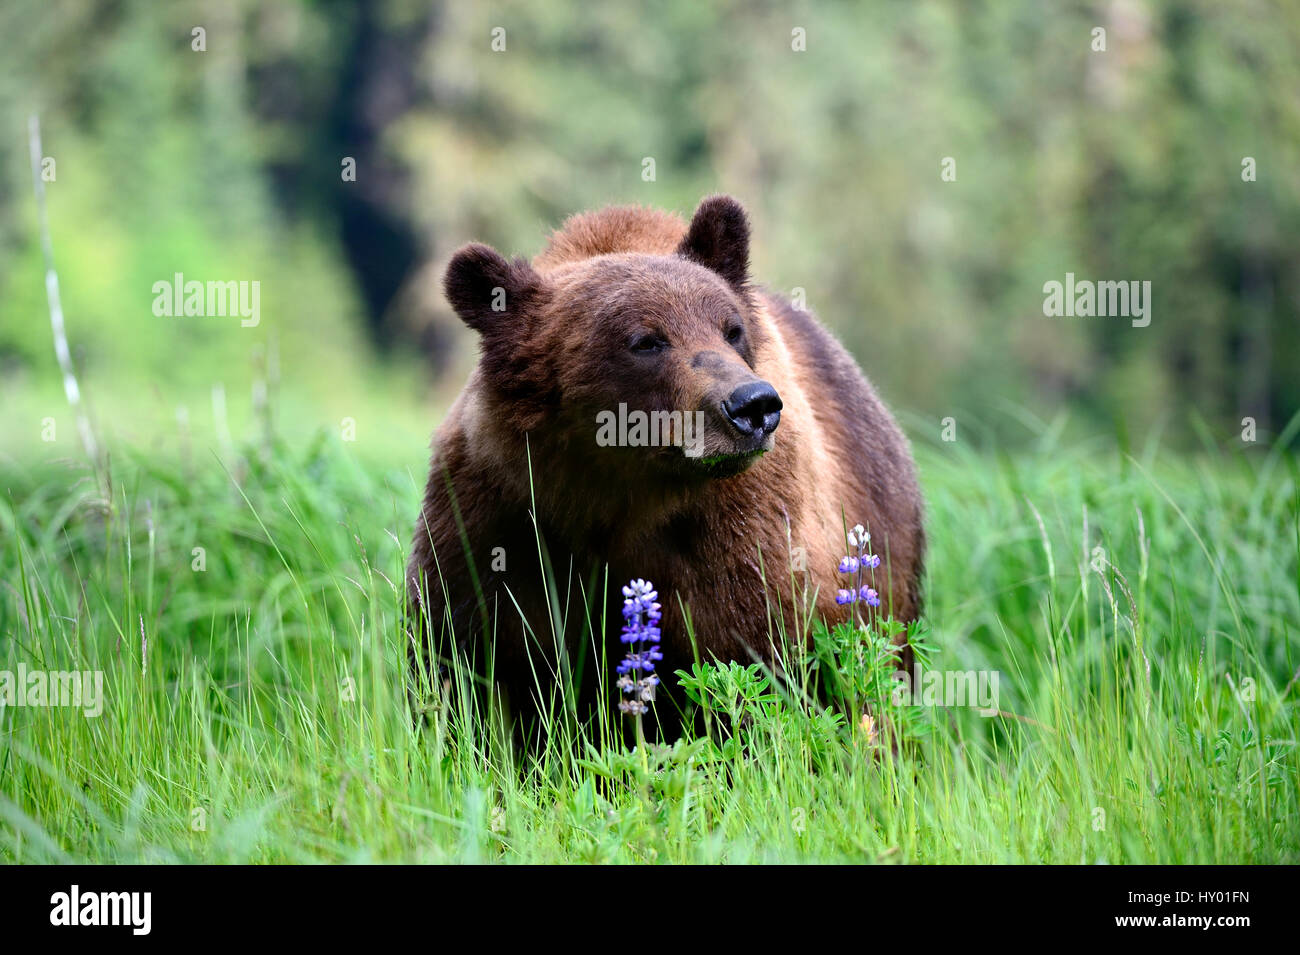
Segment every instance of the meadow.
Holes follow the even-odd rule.
[[[858,726],[739,667],[710,669],[716,713],[743,729],[633,747],[617,728],[616,691],[596,715],[563,712],[544,743],[518,748],[496,718],[457,710],[418,728],[408,711],[400,581],[425,467],[422,454],[371,461],[329,432],[295,445],[268,439],[190,456],[119,445],[98,474],[72,461],[8,458],[0,467],[0,670],[102,670],[105,700],[97,717],[69,707],[0,707],[0,860],[8,862],[504,862],[1267,863],[1300,861],[1300,467],[1288,447],[1300,417],[1270,447],[1209,439],[1194,453],[1064,438],[1058,423],[1026,420],[1024,450],[1004,454],[923,436],[933,428],[910,421],[927,504],[929,549],[925,625],[930,669],[998,673],[998,715],[959,705],[909,709],[909,744],[895,751],[873,745]],[[560,579],[552,626],[581,627],[582,605]]]

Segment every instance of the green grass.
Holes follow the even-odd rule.
[[[0,860],[23,862],[306,862],[310,861],[703,862],[800,861],[1154,863],[1300,861],[1300,685],[1300,535],[1295,457],[1269,448],[1125,457],[1103,445],[1061,448],[1047,432],[1036,447],[1012,457],[978,454],[957,443],[918,449],[931,537],[926,612],[935,669],[999,671],[1002,716],[987,718],[964,706],[926,710],[921,741],[898,757],[871,752],[854,732],[780,699],[781,720],[756,720],[744,744],[717,751],[702,740],[630,754],[611,732],[608,712],[586,726],[568,723],[544,745],[517,751],[490,720],[413,731],[404,693],[405,650],[398,613],[403,559],[424,474],[359,464],[343,446],[324,439],[307,449],[250,452],[246,470],[196,455],[188,464],[160,464],[156,455],[116,450],[109,488],[68,465],[7,466],[0,478],[0,668],[102,669],[107,698],[100,717],[61,707],[0,709]],[[204,547],[206,570],[193,571],[193,548]]]

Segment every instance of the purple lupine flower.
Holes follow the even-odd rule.
[[[653,701],[659,678],[655,672],[655,664],[663,659],[659,644],[661,637],[660,623],[662,612],[657,593],[651,583],[642,579],[635,579],[622,589],[625,600],[621,613],[625,621],[619,639],[628,645],[628,652],[617,667],[618,678],[616,684],[624,698],[619,701],[620,712],[639,717],[648,712],[648,704]]]
[[[880,606],[880,599],[876,590],[862,581],[863,571],[878,569],[881,562],[879,556],[867,552],[870,542],[870,534],[861,524],[857,524],[847,533],[846,538],[850,550],[855,552],[842,557],[838,565],[838,572],[849,576],[850,588],[837,590],[836,601],[839,605],[856,604],[860,601],[873,608]]]

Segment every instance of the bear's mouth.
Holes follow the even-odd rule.
[[[728,477],[741,473],[749,468],[751,464],[768,451],[766,447],[762,446],[744,451],[708,455],[704,457],[689,459],[697,470],[710,477]]]

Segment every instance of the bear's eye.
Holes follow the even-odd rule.
[[[652,334],[648,334],[637,338],[633,342],[631,346],[632,351],[638,353],[652,353],[664,350],[668,347],[668,342],[661,336]]]
[[[743,325],[739,324],[734,324],[727,329],[726,334],[726,341],[730,344],[734,345],[740,342],[743,337],[744,332]]]

